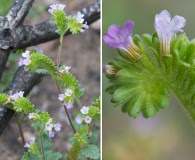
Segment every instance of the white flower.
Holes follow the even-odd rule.
[[[90,123],[92,120],[93,119],[89,116],[86,116],[84,119],[85,123]]]
[[[73,91],[70,89],[66,89],[65,96],[66,96],[70,97],[72,95]]]
[[[87,114],[89,110],[89,107],[83,106],[80,110],[81,113],[83,114]]]
[[[49,119],[45,126],[45,130],[50,131],[52,131],[53,128],[52,119]]]

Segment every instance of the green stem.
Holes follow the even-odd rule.
[[[42,160],[45,160],[45,157],[43,144],[42,131],[39,135],[39,136],[41,143],[41,148],[42,156]]]
[[[60,35],[60,43],[58,51],[57,62],[57,68],[58,68],[60,64],[61,52],[63,39],[63,35]]]

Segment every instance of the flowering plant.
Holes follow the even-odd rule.
[[[51,15],[53,21],[57,28],[56,33],[58,33],[60,37],[60,44],[58,49],[57,60],[57,65],[49,58],[45,55],[36,50],[28,51],[27,49],[23,54],[18,63],[19,66],[24,66],[26,70],[42,74],[46,74],[50,75],[54,79],[58,93],[57,98],[61,101],[67,117],[69,122],[72,129],[73,135],[70,139],[72,146],[68,154],[64,155],[60,153],[52,151],[51,143],[52,143],[51,139],[54,138],[57,132],[61,131],[61,122],[57,122],[52,118],[48,112],[37,110],[35,106],[31,103],[29,99],[24,97],[24,92],[22,91],[17,92],[11,95],[3,93],[4,94],[0,94],[0,104],[5,106],[17,112],[18,115],[23,115],[27,117],[31,123],[31,125],[37,134],[37,136],[30,139],[30,141],[26,142],[23,133],[20,123],[20,119],[18,119],[19,123],[20,132],[22,139],[22,143],[26,151],[23,156],[21,160],[29,160],[40,159],[44,160],[48,159],[53,159],[57,160],[63,157],[70,160],[74,159],[78,159],[79,156],[84,158],[91,159],[99,159],[99,151],[98,147],[94,144],[90,142],[90,139],[93,134],[92,130],[94,123],[100,123],[100,97],[96,98],[94,102],[90,106],[86,107],[88,111],[81,118],[81,122],[77,121],[76,117],[81,114],[76,112],[71,116],[68,110],[74,107],[76,102],[77,102],[82,111],[84,107],[81,105],[80,98],[84,93],[84,89],[80,87],[78,82],[74,76],[69,71],[71,67],[64,65],[60,66],[60,61],[63,39],[65,33],[69,30],[73,34],[77,34],[83,32],[88,28],[87,22],[83,23],[84,22],[83,15],[78,11],[77,16],[71,17],[67,17],[64,11],[65,5],[61,4],[57,4],[55,5],[51,5],[48,11]]]
[[[136,119],[140,113],[146,118],[154,117],[160,110],[168,107],[171,91],[175,94],[189,113],[195,122],[195,114],[193,109],[195,105],[194,96],[195,95],[194,84],[195,73],[194,66],[195,45],[194,40],[190,41],[184,33],[178,35],[177,33],[182,32],[186,22],[185,18],[179,16],[175,16],[171,19],[170,13],[164,9],[163,11],[155,16],[155,21],[154,26],[156,31],[153,35],[145,34],[141,36],[132,34],[133,26],[133,21],[129,20],[125,23],[124,28],[116,25],[112,25],[108,28],[108,32],[103,37],[104,41],[109,47],[117,49],[119,57],[109,61],[105,67],[106,75],[109,80],[111,85],[107,88],[107,92],[112,95],[112,102],[117,106],[122,106],[122,111],[127,113]]]

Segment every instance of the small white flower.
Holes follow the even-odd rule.
[[[91,123],[92,119],[90,116],[86,116],[84,119],[85,123]]]
[[[31,119],[35,118],[34,113],[30,113],[28,116],[30,120]]]
[[[65,69],[66,72],[68,73],[71,67],[70,66],[66,66]]]
[[[87,114],[89,110],[89,107],[83,106],[80,110],[81,113],[83,114]]]
[[[66,89],[65,96],[66,96],[70,97],[72,95],[73,91],[70,89]]]
[[[45,130],[50,131],[52,131],[53,128],[52,119],[49,119],[45,126]]]
[[[23,54],[22,52],[22,56],[25,58],[29,58],[30,54],[29,56],[30,52],[31,51],[26,50]]]

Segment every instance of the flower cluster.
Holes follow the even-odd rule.
[[[69,89],[66,89],[64,94],[59,94],[58,97],[59,100],[65,102],[65,104],[64,105],[69,109],[73,107],[72,98],[73,90]]]
[[[29,53],[31,52],[27,50],[26,52],[22,53],[23,58],[20,58],[19,63],[18,62],[19,66],[21,66],[25,65],[26,66],[30,64],[31,62]]]
[[[77,115],[75,119],[78,124],[81,124],[83,121],[84,120],[86,124],[87,122],[87,124],[91,123],[92,119],[91,117],[87,115],[89,111],[89,107],[83,106],[80,110],[80,111],[82,114]]]
[[[16,92],[16,93],[10,96],[10,99],[14,101],[19,98],[23,97],[24,91],[19,91],[21,92]]]
[[[51,117],[45,124],[44,130],[47,132],[48,132],[48,134],[49,138],[53,138],[55,135],[55,131],[57,132],[61,130],[61,124],[59,122],[55,124],[52,119]],[[39,120],[43,121],[40,117],[40,115],[36,113],[32,112],[34,113],[30,113],[28,116],[30,120]]]
[[[77,15],[73,17],[68,18],[68,27],[72,33],[73,34],[80,33],[81,31],[81,33],[85,31],[85,29],[88,29],[89,27],[87,24],[87,22],[84,23],[84,15],[79,12],[77,12]]]
[[[88,29],[90,27],[86,24],[88,23],[86,21],[85,24],[83,24],[84,20],[83,17],[85,16],[79,12],[77,12],[77,16],[75,17],[78,23],[82,24],[82,28],[80,30],[81,33],[85,31],[84,29]]]
[[[178,16],[174,16],[171,20],[171,16],[169,12],[165,10],[164,9],[161,13],[156,15],[155,18],[155,28],[157,32],[160,42],[160,50],[161,54],[165,55],[169,55],[170,53],[170,48],[172,39],[175,33],[179,32],[183,32],[183,31],[181,28],[185,27],[186,21],[183,17],[176,15]]]
[[[52,119],[49,119],[45,126],[45,130],[48,132],[48,136],[51,138],[53,138],[55,135],[55,130],[57,132],[61,130],[61,124],[59,122],[55,124],[53,123]]]
[[[55,10],[65,10],[63,9],[67,6],[66,5],[60,4],[53,4],[53,6],[52,4],[48,10],[48,12],[52,14]]]

